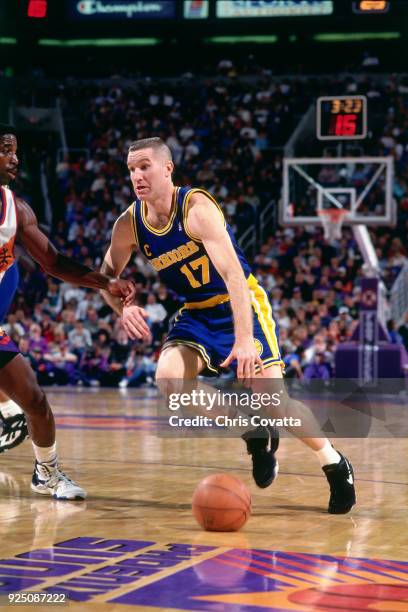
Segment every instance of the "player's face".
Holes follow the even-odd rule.
[[[16,154],[17,150],[17,141],[15,136],[11,134],[0,136],[0,183],[4,185],[15,179],[17,174],[18,159]]]
[[[159,197],[171,177],[172,163],[168,160],[161,153],[150,148],[129,152],[127,163],[131,180],[136,196],[142,200],[150,200]]]

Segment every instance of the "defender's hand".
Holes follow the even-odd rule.
[[[150,339],[150,330],[145,320],[148,316],[145,310],[139,306],[133,305],[128,306],[124,303],[121,322],[130,339]]]
[[[260,366],[260,373],[264,375],[264,369],[263,364],[252,339],[242,341],[236,341],[230,353],[223,363],[220,363],[221,367],[228,367],[232,361],[237,360],[237,378],[249,381],[255,377],[255,370],[256,366]]]
[[[128,306],[133,303],[136,293],[136,286],[132,281],[123,279],[112,279],[108,282],[107,291],[114,296],[121,297],[124,305]]]

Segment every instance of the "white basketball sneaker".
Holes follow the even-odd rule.
[[[31,484],[31,489],[39,494],[52,496],[56,500],[84,500],[86,497],[86,492],[76,483],[72,480],[63,472],[59,469],[57,461],[48,463],[40,463],[36,462]]]

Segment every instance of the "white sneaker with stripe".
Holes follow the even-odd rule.
[[[50,463],[40,463],[36,462],[31,484],[31,489],[37,493],[51,496],[55,499],[60,500],[84,500],[86,497],[86,492],[75,482],[68,477],[65,473],[60,470],[57,461]]]

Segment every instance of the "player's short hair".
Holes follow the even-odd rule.
[[[15,136],[17,136],[17,134],[16,130],[12,125],[3,123],[0,123],[0,138],[3,136],[11,134]]]
[[[160,151],[169,161],[172,161],[172,154],[170,149],[166,143],[162,139],[158,137],[154,137],[150,138],[146,138],[131,142],[129,146],[129,153],[143,149],[150,148],[156,151]]]

